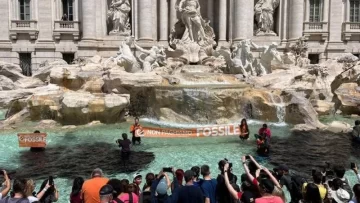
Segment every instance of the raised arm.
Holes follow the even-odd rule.
[[[7,195],[11,188],[11,182],[8,176],[6,171],[4,170],[3,169],[3,172],[5,180],[4,184],[5,182],[5,187],[3,191],[1,191],[2,198],[3,197],[7,196]]]
[[[144,53],[149,54],[150,54],[150,51],[144,49],[135,43],[134,44],[135,48],[139,50]]]
[[[233,198],[237,200],[238,199],[238,195],[236,190],[234,189],[230,183],[227,171],[229,170],[229,165],[227,162],[224,167],[224,169],[225,173],[224,171],[225,184],[229,192]]]
[[[276,179],[268,169],[264,167],[263,170],[270,178],[275,185],[276,186],[280,188],[281,188],[281,186],[277,179]]]
[[[244,155],[242,158],[242,163],[246,174],[250,181],[253,182],[255,178],[253,176],[250,172],[248,167],[246,163],[246,158]]]
[[[250,155],[249,156],[251,161],[255,164],[258,169],[261,169],[261,165]]]

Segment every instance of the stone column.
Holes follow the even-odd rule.
[[[152,1],[150,0],[138,0],[138,14],[139,34],[139,40],[148,41],[152,41],[153,39],[153,34],[152,29],[153,25],[152,16]]]
[[[253,30],[254,4],[254,0],[234,0],[233,3],[233,20],[232,18],[233,24],[233,41],[240,41],[244,39],[249,38],[253,36]]]
[[[346,18],[345,16],[346,22],[350,22],[350,0],[346,0],[346,3],[345,7],[346,9],[345,14]]]
[[[282,9],[283,15],[282,21],[283,19],[282,26],[282,36],[281,36],[283,41],[287,40],[287,36],[288,20],[289,13],[288,12],[288,2],[289,1],[286,0],[282,1],[283,5]]]
[[[219,26],[219,41],[226,41],[227,27],[227,0],[219,0],[219,22],[218,20]]]
[[[303,0],[290,0],[290,4],[289,21],[289,39],[296,39],[302,36],[303,30],[304,9],[304,5]]]
[[[305,11],[305,22],[309,22],[310,20],[310,0],[306,0]]]
[[[159,31],[160,32],[159,36],[159,40],[162,41],[168,41],[169,32],[168,31],[169,20],[168,17],[168,0],[159,0],[159,9],[160,11],[159,16],[160,20]]]
[[[19,10],[19,1],[15,0],[14,0],[12,5],[13,5],[13,18],[14,20],[18,20],[20,19]]]
[[[170,30],[171,30],[177,21],[177,12],[175,8],[176,2],[176,0],[169,0],[170,4],[169,5],[170,16],[168,17],[170,17],[169,24],[170,22],[169,29]]]
[[[214,22],[214,0],[207,0],[207,13],[208,19],[210,20],[210,24],[213,28]]]
[[[329,20],[329,15],[328,17],[329,13],[329,1],[325,0],[324,1],[324,7],[323,18],[323,22],[328,22]]]
[[[96,38],[96,1],[98,0],[82,0],[82,30],[83,40],[95,40]]]
[[[74,17],[73,15],[74,21],[79,21],[79,5],[78,0],[74,0],[73,3],[73,13]]]

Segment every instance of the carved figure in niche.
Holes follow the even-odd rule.
[[[262,35],[277,35],[274,31],[274,13],[276,9],[279,5],[280,4],[280,0],[260,0],[256,3],[255,8],[255,19],[257,24],[257,28],[255,32],[255,36]]]
[[[130,21],[129,15],[131,10],[131,6],[129,0],[112,0],[108,12],[108,23],[109,21],[112,26],[112,30],[108,33],[111,35],[130,35],[131,30]]]
[[[146,72],[150,72],[155,68],[165,65],[166,55],[165,51],[163,47],[155,46],[153,46],[150,50],[146,50],[141,47],[134,42],[134,47],[146,55],[144,56],[140,55],[139,60],[142,62],[143,66],[143,71]]]
[[[249,72],[252,75],[256,75],[256,72],[254,67],[253,66],[254,59],[253,55],[251,51],[251,40],[244,40],[239,43],[238,43],[236,47],[232,53],[233,56],[232,61],[231,73],[236,74],[242,73],[245,76],[247,76]]]
[[[256,70],[258,75],[265,75],[272,72],[271,67],[271,62],[274,60],[279,63],[283,63],[280,53],[277,50],[278,45],[275,43],[273,43],[269,46],[259,46],[254,43],[251,40],[251,44],[253,48],[260,50],[262,50],[262,53],[260,57],[260,60],[256,60],[254,64]]]
[[[176,9],[179,13],[181,17],[180,21],[176,24],[170,36],[170,44],[189,44],[194,42],[201,46],[211,45],[215,45],[213,29],[210,27],[209,22],[205,22],[201,15],[200,10],[200,4],[198,0],[178,0],[176,5]]]

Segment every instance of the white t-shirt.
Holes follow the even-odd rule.
[[[30,203],[32,203],[36,201],[39,201],[38,198],[37,198],[33,196],[28,196],[30,197],[27,197]]]
[[[357,203],[357,200],[355,198],[351,200],[350,199],[349,203]]]

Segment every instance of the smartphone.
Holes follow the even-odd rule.
[[[354,164],[352,161],[350,169],[351,168],[352,169],[356,168],[355,162]]]
[[[247,155],[245,157],[247,160],[251,158],[249,157],[251,156]]]
[[[53,176],[49,176],[49,185],[53,186],[54,184]]]
[[[0,170],[0,175],[4,175],[4,174],[3,170]]]
[[[172,167],[164,167],[163,170],[163,172],[172,172]]]

